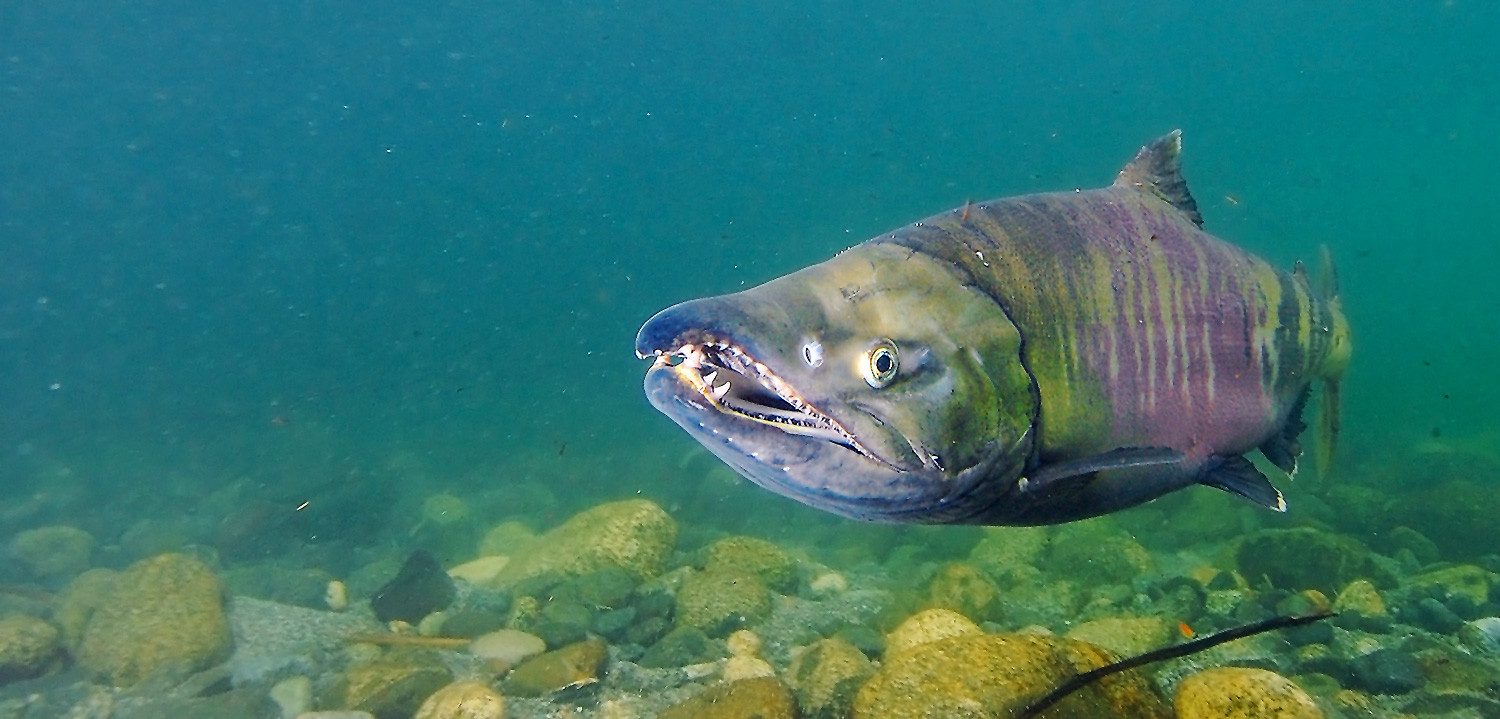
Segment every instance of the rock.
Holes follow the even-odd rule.
[[[324,708],[366,711],[378,719],[408,719],[431,694],[452,681],[452,675],[433,653],[422,651],[393,651],[377,659],[350,667],[325,692],[320,703]]]
[[[1421,574],[1409,579],[1407,583],[1409,587],[1426,589],[1446,603],[1452,598],[1461,597],[1476,606],[1483,604],[1488,600],[1491,585],[1497,580],[1495,574],[1478,566],[1463,564],[1443,568]]]
[[[1037,572],[1035,568],[1046,549],[1049,540],[1047,529],[1040,527],[985,527],[981,541],[970,552],[968,562],[995,581],[1007,585],[1031,581]]]
[[[953,610],[977,622],[999,620],[999,588],[975,567],[966,563],[954,562],[941,566],[928,584],[925,606]]]
[[[1368,581],[1361,579],[1347,584],[1338,594],[1332,605],[1333,611],[1340,614],[1352,613],[1366,618],[1383,618],[1389,615],[1386,605],[1378,590]]]
[[[1205,670],[1189,676],[1179,683],[1173,703],[1176,719],[1323,719],[1323,712],[1309,695],[1293,682],[1275,673],[1259,669],[1225,667]]]
[[[159,671],[195,672],[226,658],[233,644],[224,607],[224,589],[218,577],[198,559],[182,554],[164,554],[138,562],[117,577],[89,619],[80,642],[77,659],[86,668],[120,687],[131,686]]]
[[[793,689],[805,719],[842,719],[848,715],[855,694],[859,688],[875,672],[875,667],[865,654],[848,641],[838,638],[820,640],[803,650],[787,669],[787,679]]]
[[[746,536],[736,536],[720,540],[709,546],[704,553],[703,568],[707,571],[726,569],[756,574],[769,588],[782,593],[789,593],[794,589],[797,579],[797,568],[795,560],[776,545],[764,539]]]
[[[824,599],[835,597],[848,591],[849,585],[847,578],[841,573],[833,571],[826,571],[816,576],[809,582],[808,589],[811,598]]]
[[[507,617],[503,610],[506,606],[502,603],[498,607],[482,609],[476,608],[458,609],[448,614],[442,625],[442,632],[445,636],[475,638],[505,627]]]
[[[1096,520],[1092,522],[1064,525],[1051,540],[1042,568],[1056,576],[1077,579],[1085,579],[1091,584],[1126,584],[1152,570],[1154,563],[1149,551],[1119,530],[1105,530],[1112,525]]]
[[[680,667],[717,660],[725,656],[720,644],[714,641],[704,631],[691,627],[679,627],[666,633],[645,652],[639,663],[643,667],[656,668]]]
[[[775,676],[775,669],[762,658],[755,656],[735,655],[727,658],[721,674],[721,680],[725,682],[735,682],[750,679]]]
[[[60,660],[60,632],[56,627],[42,619],[25,615],[11,615],[0,620],[0,685],[21,679],[33,678],[46,672]]]
[[[501,523],[488,530],[480,541],[478,554],[482,556],[493,555],[510,555],[525,547],[537,538],[536,532],[531,528],[520,522],[512,520]]]
[[[477,637],[469,644],[469,652],[475,656],[488,660],[503,662],[506,666],[514,667],[526,660],[545,652],[546,644],[541,638],[529,633],[512,629],[501,629]]]
[[[1421,533],[1409,527],[1403,526],[1397,526],[1382,536],[1376,546],[1385,554],[1393,556],[1403,549],[1409,551],[1419,564],[1424,565],[1432,564],[1440,559],[1441,555],[1439,548],[1433,541]]]
[[[764,677],[718,684],[686,701],[668,708],[659,714],[659,719],[794,719],[798,716],[796,703],[787,687],[773,677]]]
[[[1383,648],[1355,657],[1349,662],[1345,685],[1376,694],[1404,694],[1415,690],[1421,686],[1423,681],[1421,667],[1414,657],[1407,653],[1393,648]]]
[[[377,619],[383,622],[399,620],[415,624],[433,612],[445,609],[452,604],[456,591],[452,580],[435,557],[425,550],[416,550],[410,554],[395,577],[377,590],[370,603]]]
[[[296,675],[275,683],[269,691],[269,696],[280,708],[283,719],[293,719],[307,712],[312,708],[313,698],[313,687],[310,677],[303,675]]]
[[[509,556],[483,556],[456,566],[448,570],[448,575],[454,579],[468,582],[478,585],[488,585],[493,581],[510,561]]]
[[[963,615],[948,609],[929,609],[910,616],[886,636],[884,654],[888,658],[926,643],[958,636],[978,634],[983,633],[978,625]]]
[[[676,540],[677,526],[674,520],[656,504],[647,500],[636,499],[603,504],[580,513],[514,553],[512,559],[494,580],[493,586],[503,589],[523,580],[549,573],[578,575],[611,567],[625,569],[641,579],[659,574]]]
[[[503,697],[485,684],[473,681],[460,681],[445,686],[427,698],[416,711],[414,719],[502,719],[505,715],[505,705]]]
[[[96,543],[92,535],[79,528],[63,525],[55,525],[19,532],[11,542],[11,555],[23,564],[36,576],[44,579],[63,578],[80,573],[88,568]]]
[[[81,639],[86,625],[96,608],[105,600],[119,573],[112,569],[96,568],[84,572],[73,579],[59,595],[53,617],[61,631],[63,645],[71,652],[76,653],[78,643]]]
[[[1500,617],[1484,617],[1465,623],[1458,631],[1458,636],[1461,642],[1467,647],[1478,654],[1495,658],[1500,658]]]
[[[1112,662],[1116,658],[1100,648],[1060,637],[1013,634],[972,634],[928,642],[891,656],[856,694],[850,716],[854,719],[917,719],[929,717],[1008,717],[1077,674]],[[1109,717],[1117,719],[1167,719],[1169,712],[1148,681],[1137,671],[1129,671],[1090,685],[1068,696],[1050,710],[1047,717]]]
[[[1441,551],[1443,557],[1470,559],[1494,549],[1495,517],[1500,516],[1500,498],[1494,490],[1491,482],[1461,479],[1445,482],[1404,498],[1394,506],[1392,524],[1404,524],[1408,526],[1441,528],[1441,532],[1433,532],[1431,539]]]
[[[726,636],[734,630],[757,624],[769,616],[772,606],[769,590],[757,575],[729,569],[719,569],[694,574],[680,588],[676,597],[676,625],[700,629],[712,637]]]
[[[1173,629],[1165,619],[1157,616],[1139,617],[1110,617],[1083,622],[1064,634],[1068,638],[1102,647],[1122,656],[1133,656],[1171,643]]]
[[[1420,688],[1423,693],[1463,693],[1493,696],[1498,673],[1492,661],[1477,657],[1455,648],[1444,641],[1431,647],[1415,651],[1412,656],[1420,670],[1422,684]],[[1403,646],[1403,650],[1410,652],[1411,646]]]
[[[590,639],[536,656],[520,664],[507,678],[504,685],[505,693],[527,697],[543,696],[565,689],[577,688],[597,683],[607,657],[607,645],[599,639]]]
[[[1252,586],[1259,587],[1267,580],[1276,588],[1289,590],[1316,589],[1327,595],[1335,594],[1338,589],[1357,579],[1365,578],[1378,587],[1390,587],[1396,584],[1394,576],[1374,560],[1369,550],[1356,540],[1340,535],[1306,527],[1300,528],[1262,530],[1244,537],[1235,554],[1239,571]]]
[[[1464,620],[1441,602],[1431,597],[1425,597],[1403,610],[1402,615],[1407,621],[1420,627],[1441,635],[1447,635],[1452,634],[1462,627]]]

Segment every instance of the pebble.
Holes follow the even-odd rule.
[[[469,646],[469,653],[483,659],[500,661],[510,666],[515,666],[532,657],[543,653],[546,649],[546,644],[541,638],[529,633],[512,629],[501,629],[480,636],[474,639]]]

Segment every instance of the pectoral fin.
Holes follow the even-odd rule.
[[[1020,479],[1018,486],[1022,492],[1034,492],[1071,478],[1087,477],[1101,471],[1160,465],[1177,464],[1185,458],[1182,452],[1164,447],[1127,447],[1112,450],[1100,454],[1044,465]]]
[[[1279,512],[1285,512],[1287,507],[1282,495],[1260,471],[1245,457],[1237,455],[1218,458],[1206,469],[1200,483],[1238,495],[1258,504]]]

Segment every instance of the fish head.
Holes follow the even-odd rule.
[[[895,245],[870,243],[824,262],[739,293],[688,301],[661,311],[644,325],[637,336],[637,355],[654,360],[644,380],[649,401],[742,475],[763,487],[821,509],[854,518],[891,521],[954,522],[981,513],[1009,488],[1003,480],[1018,476],[1030,452],[1037,407],[1035,384],[1020,362],[1020,334],[994,299],[965,282],[944,262]]]

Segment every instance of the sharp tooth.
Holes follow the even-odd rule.
[[[728,392],[730,388],[730,383],[727,382],[714,388],[712,392],[715,399],[721,400]]]
[[[703,376],[704,382],[709,385],[712,385],[715,379],[717,374],[717,369]]]

